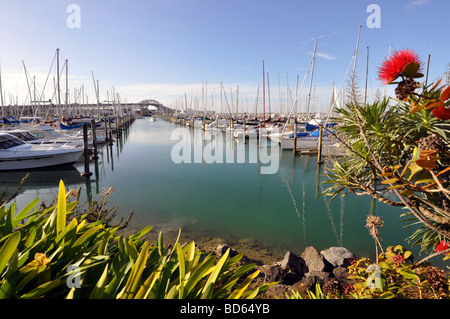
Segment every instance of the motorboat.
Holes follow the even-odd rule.
[[[26,170],[47,167],[71,165],[80,159],[83,153],[83,148],[67,145],[61,145],[57,146],[50,144],[29,144],[22,141],[13,135],[6,133],[0,133],[0,171],[17,170]]]
[[[33,134],[29,130],[17,129],[10,130],[6,130],[2,132],[10,134],[26,143],[33,144],[50,144],[56,146],[64,145],[79,146],[79,147],[83,146],[83,141],[78,139],[75,140],[63,138],[39,138]]]
[[[51,127],[44,124],[39,125],[29,126],[29,131],[38,138],[54,140],[56,139],[62,142],[72,142],[83,143],[83,134],[81,130],[74,135],[62,134],[58,132]],[[102,136],[98,135],[97,134],[96,139],[97,144],[105,143],[106,139]],[[93,145],[93,140],[91,136],[89,136],[88,141],[88,145],[91,146]]]

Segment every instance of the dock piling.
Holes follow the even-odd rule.
[[[98,158],[97,138],[96,140],[96,125],[94,117],[92,120],[91,118],[91,128],[93,144],[93,149],[94,153],[93,154],[92,159],[97,160],[98,160],[99,156]]]
[[[87,124],[83,124],[83,151],[84,167],[84,171],[81,175],[85,177],[88,177],[92,175],[89,168],[89,158],[88,139],[88,135]]]
[[[322,148],[323,130],[323,126],[320,126],[319,133],[318,149],[318,153],[317,164],[319,164],[319,165],[323,163],[321,158],[322,156]]]

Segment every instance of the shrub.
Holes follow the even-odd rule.
[[[250,289],[249,285],[259,272],[253,271],[255,264],[237,265],[242,255],[229,258],[229,250],[216,262],[215,255],[202,253],[192,242],[182,248],[178,241],[170,249],[164,246],[162,232],[157,243],[151,244],[142,238],[152,227],[147,227],[129,237],[125,237],[118,234],[119,227],[106,226],[102,219],[92,222],[87,221],[88,214],[73,216],[78,202],[66,202],[70,194],[66,194],[62,180],[59,186],[58,200],[56,205],[40,210],[37,206],[39,199],[33,201],[16,214],[15,204],[0,206],[0,298],[92,298],[96,299],[165,298],[255,298],[262,294],[272,283]]]

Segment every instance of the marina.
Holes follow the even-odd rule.
[[[446,0],[406,0],[399,2],[381,0],[375,3],[291,0],[283,1],[225,0],[80,1],[70,4],[59,1],[13,1],[0,9],[1,38],[0,63],[0,299],[117,299],[151,299],[145,310],[162,311],[174,318],[187,314],[237,314],[281,317],[283,312],[307,315],[304,299],[450,299],[450,65],[448,59],[450,44],[444,41],[450,3]],[[206,299],[214,299],[214,306],[204,306]],[[167,305],[162,299],[179,299]],[[276,298],[290,301],[272,303]]]
[[[91,176],[80,176],[86,170],[82,160],[65,169],[32,171],[14,201],[17,207],[22,207],[35,198],[39,198],[49,204],[57,195],[58,183],[61,178],[68,189],[80,189],[80,203],[85,205],[93,200],[98,200],[105,189],[114,188],[114,192],[108,196],[108,206],[119,205],[117,218],[126,218],[132,210],[133,216],[128,227],[129,231],[134,231],[148,225],[154,225],[153,238],[157,238],[160,230],[168,241],[175,240],[180,229],[183,241],[194,240],[200,244],[225,242],[248,254],[260,260],[281,258],[287,250],[299,253],[308,245],[321,249],[331,246],[344,246],[359,255],[374,256],[373,241],[364,226],[367,214],[380,214],[387,225],[382,230],[383,245],[395,245],[402,242],[409,232],[398,227],[401,209],[376,202],[368,197],[349,195],[330,202],[330,198],[322,194],[324,165],[317,165],[317,155],[301,155],[288,151],[279,152],[279,170],[274,174],[260,174],[261,163],[248,161],[259,150],[258,142],[250,140],[241,144],[233,138],[226,139],[223,144],[224,163],[174,163],[170,155],[178,140],[172,138],[172,132],[181,125],[159,118],[155,120],[146,117],[137,119],[124,130],[122,136],[99,147],[98,161],[89,161]],[[26,172],[0,172],[2,190],[14,191]],[[201,147],[204,151],[211,140],[211,133],[200,128],[188,128],[194,137],[199,135],[202,139],[193,139],[192,148]],[[234,154],[237,159],[240,152],[244,152],[247,160],[226,163],[226,154]]]

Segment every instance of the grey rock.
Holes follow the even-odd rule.
[[[230,248],[229,257],[233,257],[239,254],[238,253],[238,252],[230,247],[228,244],[220,244],[216,249],[216,256],[219,258],[223,256],[226,252]]]
[[[330,267],[329,263],[325,260],[323,256],[312,246],[308,246],[310,247],[306,247],[301,256],[301,257],[304,261],[307,267],[307,272],[313,272],[315,271],[320,272],[327,271],[331,271],[333,267]]]
[[[344,267],[348,267],[351,263],[351,262],[355,257],[355,256],[352,252],[347,249],[343,247],[331,247],[329,248],[320,252],[329,263],[335,267],[341,266]]]

